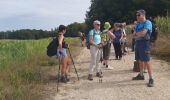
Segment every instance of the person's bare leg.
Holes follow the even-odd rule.
[[[147,61],[146,63],[145,61],[145,64],[148,70],[149,78],[150,79],[152,79],[152,68],[150,62],[151,61]]]
[[[66,72],[67,76],[70,71],[70,69],[71,61],[69,57],[67,57],[67,61]]]
[[[144,62],[143,61],[139,61],[140,71],[140,75],[143,76],[144,70]]]
[[[67,61],[68,60],[64,57],[63,59],[62,57],[62,73],[61,71],[63,77],[66,73]]]

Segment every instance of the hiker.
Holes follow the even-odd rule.
[[[62,25],[60,25],[59,28],[58,35],[57,33],[58,41],[59,45],[57,51],[57,58],[61,60],[62,69],[61,70],[61,77],[60,81],[65,83],[69,81],[68,75],[69,71],[70,59],[67,54],[68,43],[67,45],[66,42],[64,40],[64,35],[66,32],[66,26]]]
[[[115,52],[115,59],[117,60],[121,60],[122,58],[122,51],[121,47],[123,35],[123,31],[121,30],[120,25],[119,23],[115,23],[113,27],[112,31],[115,36],[115,39],[113,39],[113,44]]]
[[[84,45],[85,34],[83,32],[79,32],[80,41],[82,48]]]
[[[124,22],[125,23],[121,23],[121,28],[123,32],[122,45],[122,54],[126,55],[124,54],[127,52],[126,47],[127,39],[126,35],[127,36],[125,28],[126,27],[126,23]]]
[[[104,77],[102,75],[100,63],[101,52],[102,46],[101,42],[101,38],[100,33],[101,35],[100,28],[100,21],[97,20],[93,22],[94,29],[90,30],[89,32],[90,38],[89,36],[90,47],[91,61],[89,67],[89,71],[88,80],[93,80],[93,72],[95,66],[97,71],[96,73],[96,76],[102,78],[100,77]]]
[[[101,36],[102,40],[103,45],[104,44],[103,48],[102,52],[103,51],[102,55],[103,54],[102,58],[103,56],[103,66],[107,69],[111,70],[114,68],[109,65],[108,66],[109,55],[110,57],[111,45],[111,41],[112,43],[111,39],[112,40],[110,36],[111,33],[109,29],[111,28],[111,26],[109,22],[105,22],[104,26],[105,30],[103,31]]]
[[[146,66],[148,70],[149,77],[149,81],[147,86],[149,87],[153,87],[154,83],[154,81],[152,75],[152,68],[150,62],[150,38],[152,31],[152,23],[148,20],[146,20],[146,14],[145,10],[138,10],[136,13],[136,15],[138,23],[135,30],[134,34],[135,38],[135,59],[139,61],[140,71],[140,73],[135,77],[133,77],[133,80],[144,80],[144,66]]]

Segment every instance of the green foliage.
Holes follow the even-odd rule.
[[[168,17],[157,17],[155,20],[160,32],[166,34],[164,33],[169,34],[170,34],[170,18]]]
[[[47,78],[48,74],[47,76],[48,71],[46,71],[52,67],[48,65],[49,57],[47,57],[46,52],[46,48],[49,43],[52,39],[42,39],[40,40],[1,40],[0,43],[0,93],[0,100],[39,100],[39,98],[43,94],[40,94],[36,91],[40,91],[41,88],[37,86],[39,85],[47,82],[50,80]],[[71,49],[75,49],[77,47],[73,47],[72,44],[74,44],[78,42],[78,38],[66,38],[66,41],[71,44]],[[53,60],[56,62],[56,59]]]
[[[18,39],[22,40],[35,39],[35,40],[49,37],[55,37],[57,34],[58,30],[56,27],[55,29],[51,29],[51,31],[38,30],[32,29],[34,30],[28,29],[24,29],[13,31],[0,32],[0,39]],[[64,35],[67,37],[76,37],[78,36],[78,32],[81,31],[83,31],[83,33],[86,29],[86,24],[84,23],[80,23],[74,22],[76,23],[73,23],[67,26],[67,33]]]
[[[167,14],[167,10],[170,6],[170,1],[168,0],[91,0],[91,5],[90,9],[86,14],[86,22],[89,27],[92,27],[92,23],[93,21],[98,19],[99,20],[103,23],[102,24],[106,21],[108,21],[112,23],[117,22],[123,22],[132,23],[135,19],[135,12],[140,9],[145,9],[147,12],[147,16],[150,16],[155,17],[159,15],[161,16],[165,16]]]
[[[66,32],[65,36],[70,37],[78,37],[78,32],[80,31],[85,32],[87,27],[85,23],[75,23],[77,22],[74,23],[67,26],[67,34]]]

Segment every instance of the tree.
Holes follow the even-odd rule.
[[[108,21],[112,23],[117,22],[124,22],[124,21],[128,23],[132,23],[135,19],[135,12],[140,9],[145,9],[147,12],[147,16],[153,16],[151,17],[161,16],[165,16],[167,12],[167,8],[168,10],[170,7],[170,0],[91,0],[91,4],[90,9],[86,14],[86,23],[88,26],[88,28],[91,28],[93,24],[91,23],[95,20],[100,20],[102,24],[106,21]]]

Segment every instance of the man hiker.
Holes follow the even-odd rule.
[[[89,71],[88,80],[93,80],[93,72],[95,66],[96,68],[96,76],[102,78],[100,77],[104,77],[102,75],[100,63],[101,52],[102,46],[101,42],[101,38],[100,33],[101,35],[100,28],[100,21],[97,20],[93,22],[94,29],[90,30],[89,35],[91,36],[89,37],[90,47],[91,61],[89,67]]]
[[[57,57],[60,61],[58,62],[61,63],[62,67],[61,72],[61,80],[60,78],[61,82],[65,83],[69,81],[68,75],[70,62],[70,59],[67,54],[67,48],[68,46],[64,40],[64,35],[66,32],[66,27],[64,25],[60,25],[59,27],[59,31],[57,35],[59,45],[58,46],[57,53]]]
[[[146,66],[148,70],[149,78],[148,88],[149,87],[153,87],[154,83],[154,81],[152,75],[152,68],[150,62],[150,38],[152,31],[152,23],[148,20],[146,20],[146,14],[145,10],[138,10],[136,13],[137,20],[138,22],[136,26],[136,28],[134,34],[136,42],[135,43],[135,59],[139,61],[140,71],[140,73],[135,77],[133,77],[133,80],[144,80],[144,66]]]

